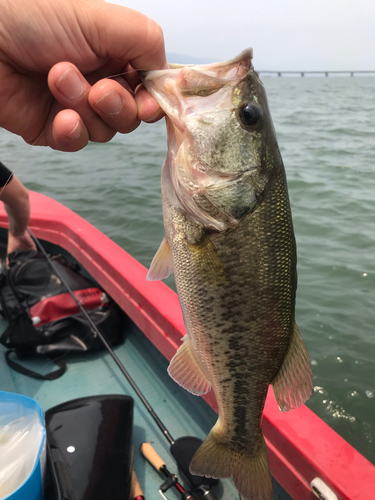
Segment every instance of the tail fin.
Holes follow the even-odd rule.
[[[217,437],[217,434],[213,428],[207,437],[192,459],[190,466],[190,471],[192,474],[216,478],[226,478],[232,476],[234,484],[241,496],[242,500],[273,500],[272,481],[268,461],[266,445],[262,434],[260,435],[256,451],[251,454],[244,452],[236,452],[220,442]]]

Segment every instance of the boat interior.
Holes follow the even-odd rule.
[[[110,394],[131,395],[134,399],[134,428],[133,432],[134,452],[134,468],[145,497],[150,500],[161,498],[158,491],[165,478],[148,463],[138,450],[143,442],[150,442],[170,471],[177,474],[177,466],[170,452],[170,445],[109,354],[106,350],[96,353],[66,354],[67,371],[61,378],[51,381],[42,381],[30,378],[14,371],[6,363],[4,357],[5,348],[0,345],[0,389],[28,396],[36,400],[45,411],[63,402],[89,396]],[[215,422],[217,415],[202,398],[191,395],[176,384],[167,373],[168,361],[133,322],[129,321],[125,328],[124,343],[115,348],[115,352],[143,394],[175,440],[183,436],[194,436],[204,439]],[[214,489],[217,498],[224,500],[238,500],[238,494],[230,479],[220,481]],[[44,358],[22,359],[23,364],[30,369],[43,374],[53,370],[54,363]],[[64,254],[71,263],[78,262],[62,248],[44,241],[43,245],[47,252]],[[274,483],[274,500],[287,500],[291,498],[275,480]],[[5,258],[7,237],[6,230],[0,229],[0,255],[3,263]],[[173,487],[164,494],[168,500],[178,499],[182,496]],[[7,325],[7,321],[0,317],[0,336]],[[56,500],[52,495],[48,500]]]

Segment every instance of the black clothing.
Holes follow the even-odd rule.
[[[13,173],[4,165],[0,162],[0,187],[2,187],[6,184],[8,183],[8,179],[9,179],[9,183],[13,176]]]

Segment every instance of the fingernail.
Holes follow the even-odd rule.
[[[116,91],[112,90],[107,93],[96,102],[95,105],[102,113],[109,115],[113,115],[117,114],[122,110],[123,106],[123,102],[121,97]]]
[[[163,110],[159,108],[153,115],[146,120],[147,119],[142,120],[147,123],[152,123],[157,120],[161,118],[164,114],[164,112]]]
[[[81,125],[79,120],[77,120],[77,122],[73,130],[68,134],[67,135],[68,138],[73,140],[78,139],[81,135]]]
[[[67,98],[72,100],[76,100],[82,95],[84,88],[83,83],[79,76],[74,69],[71,67],[64,72],[56,82],[56,86],[61,93]]]

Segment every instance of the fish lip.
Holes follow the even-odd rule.
[[[178,69],[186,67],[199,67],[200,69],[204,69],[207,67],[215,69],[216,68],[224,67],[228,65],[232,65],[242,60],[249,60],[251,65],[251,61],[253,58],[253,48],[247,48],[239,54],[233,58],[229,60],[221,62],[208,63],[200,64],[185,64],[187,65],[174,63],[169,64],[171,69]]]
[[[143,70],[139,70],[138,75],[143,83],[146,79],[152,79],[160,77],[171,73],[171,71],[177,71],[183,68],[196,68],[202,71],[206,69],[210,70],[228,66],[233,65],[242,60],[248,61],[248,71],[253,69],[252,63],[253,53],[253,48],[247,48],[235,57],[232,59],[223,62],[219,62],[202,64],[181,64],[173,63],[169,64],[170,69],[154,70],[147,71]]]

